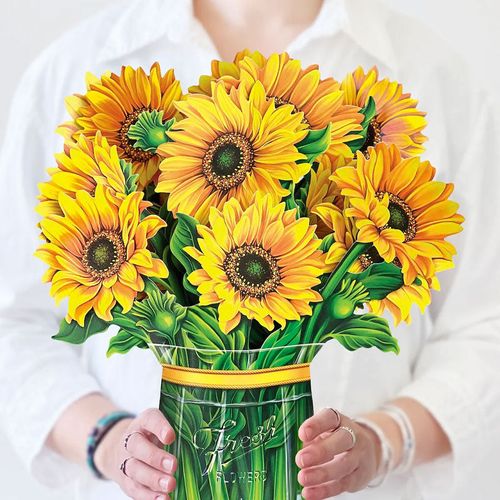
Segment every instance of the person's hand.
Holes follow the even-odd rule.
[[[163,445],[172,443],[175,438],[175,433],[167,420],[158,409],[148,409],[141,413],[137,418],[124,420],[115,425],[106,435],[98,446],[94,457],[97,468],[105,477],[116,482],[127,495],[135,500],[169,500],[169,493],[175,488],[176,482],[173,476],[177,466],[176,458],[162,449]]]
[[[377,437],[372,431],[341,414],[337,414],[330,408],[324,408],[315,415],[304,421],[299,430],[299,437],[303,442],[303,449],[296,454],[296,463],[301,469],[298,476],[298,480],[303,487],[302,494],[306,500],[319,500],[338,495],[344,492],[354,492],[365,488],[372,479],[377,475],[380,459],[380,443]],[[356,438],[353,446],[353,436],[346,430],[339,427],[343,426],[352,429]]]

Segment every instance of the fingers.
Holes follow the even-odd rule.
[[[306,446],[296,454],[296,462],[299,467],[304,468],[316,466],[331,461],[337,455],[349,450],[353,447],[353,440],[351,434],[344,429],[339,428],[325,438]]]
[[[352,473],[359,466],[359,461],[357,457],[349,453],[342,453],[335,456],[334,459],[321,465],[300,470],[298,477],[300,484],[305,487],[310,486],[314,486],[329,482],[333,480],[337,481]]]
[[[355,471],[352,473],[337,481],[332,481],[315,486],[309,486],[302,489],[301,495],[307,500],[321,500],[336,496],[344,492],[353,492],[358,491],[356,484]]]
[[[171,492],[175,488],[176,482],[175,478],[172,476],[161,472],[140,461],[135,458],[131,458],[127,460],[126,469],[126,476],[139,484],[146,487],[155,492]]]
[[[135,425],[134,427],[156,436],[162,444],[171,444],[175,438],[175,432],[166,418],[158,409],[150,408],[140,414],[135,421]]]
[[[320,436],[323,432],[328,432],[339,427],[341,425],[344,418],[340,413],[334,411],[330,408],[323,408],[317,413],[303,422],[299,429],[299,437],[304,442],[308,442],[313,440]]]
[[[169,495],[165,493],[161,493],[155,492],[127,477],[121,484],[122,490],[131,498],[135,500],[169,500]]]
[[[153,468],[170,474],[176,470],[177,463],[175,457],[171,454],[158,447],[154,444],[143,434],[139,432],[134,432],[129,438],[127,444],[127,449],[132,457],[141,461]]]

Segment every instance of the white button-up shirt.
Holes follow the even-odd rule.
[[[443,274],[442,291],[434,294],[433,304],[423,317],[415,309],[413,323],[393,329],[401,345],[401,355],[383,354],[373,349],[348,352],[335,342],[326,345],[312,364],[315,407],[332,406],[351,416],[374,409],[384,401],[400,395],[414,397],[433,414],[451,439],[453,454],[434,463],[416,467],[410,474],[389,477],[382,486],[353,494],[356,499],[497,499],[498,450],[500,441],[500,250],[498,233],[500,217],[500,172],[492,113],[485,96],[470,84],[462,62],[420,23],[395,13],[372,0],[325,0],[318,18],[287,47],[290,54],[305,64],[319,63],[323,75],[341,79],[360,64],[367,69],[377,64],[381,75],[401,81],[428,113],[426,156],[438,169],[438,178],[456,183],[454,196],[466,218],[463,233],[452,239],[458,248],[457,269]],[[104,357],[111,331],[95,336],[79,349],[51,339],[65,310],[54,305],[47,286],[40,282],[45,266],[31,255],[39,243],[35,210],[38,183],[46,178],[45,167],[54,165],[53,154],[61,150],[61,140],[52,130],[66,118],[63,97],[84,90],[84,76],[87,70],[99,75],[108,70],[119,71],[122,64],[147,67],[158,60],[164,70],[173,67],[184,88],[197,82],[199,75],[209,73],[211,59],[220,58],[209,37],[193,14],[190,0],[138,0],[110,8],[59,39],[29,68],[19,85],[10,116],[0,167],[0,390],[0,423],[27,466],[41,481],[53,485],[76,481],[76,499],[115,500],[126,498],[114,483],[93,479],[89,472],[65,461],[44,444],[51,427],[68,405],[91,391],[102,391],[123,408],[137,412],[158,404],[161,369],[149,351],[134,350],[125,356]]]

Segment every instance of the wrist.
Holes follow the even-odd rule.
[[[380,438],[372,428],[364,425],[361,423],[359,424],[362,425],[364,431],[367,438],[370,442],[373,450],[374,450],[375,459],[376,463],[376,472],[378,476],[382,468],[382,443]]]
[[[106,434],[102,439],[96,449],[94,455],[94,463],[101,474],[108,479],[113,479],[115,475],[119,472],[119,466],[126,452],[123,446],[123,441],[126,431],[133,419],[134,418],[126,418],[117,422]]]
[[[403,439],[399,428],[395,420],[385,413],[380,411],[376,411],[363,416],[368,419],[380,427],[385,436],[392,451],[392,462],[393,468],[398,467],[401,462],[403,455]],[[377,441],[380,442],[379,438]]]

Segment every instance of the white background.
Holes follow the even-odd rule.
[[[0,143],[3,137],[10,102],[18,80],[24,69],[45,46],[74,24],[112,2],[111,0],[0,0]],[[496,0],[382,0],[394,8],[421,19],[435,30],[461,53],[464,59],[473,69],[478,85],[488,88],[492,96],[498,100],[497,92],[500,87],[500,41],[498,36],[500,7]],[[3,500],[27,500],[33,498],[40,500],[67,500],[70,494],[66,492],[54,493],[39,486],[25,473],[0,431],[0,495]],[[124,2],[128,0],[114,0]]]

